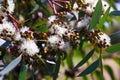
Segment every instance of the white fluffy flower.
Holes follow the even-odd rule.
[[[48,37],[48,42],[51,44],[49,45],[55,47],[59,42],[60,40],[61,42],[61,38],[56,35],[55,35]]]
[[[91,7],[95,7],[98,1],[99,0],[84,0],[85,5],[86,4],[89,4]]]
[[[58,48],[61,50],[65,50],[65,43],[62,39],[60,43],[59,41],[59,45]]]
[[[64,50],[65,46],[65,44],[63,40],[58,36],[56,35],[52,35],[54,36],[50,36],[48,39],[49,45],[50,46],[54,49],[57,49]]]
[[[55,22],[53,21],[58,19],[57,18],[54,14],[53,16],[48,17],[48,25],[51,25],[52,22]]]
[[[106,45],[110,46],[111,39],[110,38],[107,34],[104,33],[100,35],[100,41],[105,41]]]
[[[92,18],[86,16],[82,18],[81,18],[80,22],[79,20],[76,26],[77,28],[86,27],[88,26],[91,19]]]
[[[0,25],[0,34],[1,34],[4,28],[3,27],[1,23]]]
[[[32,56],[39,52],[38,46],[36,44],[33,40],[24,40],[20,46],[19,45],[20,52],[24,53],[22,54],[28,54],[26,55]]]
[[[73,10],[72,12],[78,21],[79,18],[79,14],[78,16],[79,12],[80,11]]]
[[[0,33],[1,33],[5,30],[6,32],[7,30],[6,35],[13,35],[14,34],[16,30],[14,26],[11,22],[5,21],[1,24],[0,25]]]
[[[14,0],[7,0],[8,6],[7,10],[9,11],[9,13],[15,12],[14,11],[15,5],[13,1]]]
[[[13,38],[15,38],[13,39],[19,41],[21,38],[20,32],[15,32],[15,34]]]
[[[3,7],[0,3],[0,15],[3,15],[4,13],[2,10]]]
[[[78,7],[78,5],[76,1],[73,6],[73,8],[75,11]]]
[[[67,30],[68,29],[64,28],[64,25],[53,24],[49,30],[51,33],[54,33],[60,36],[64,35]]]
[[[20,29],[20,32],[25,33],[23,32],[29,31],[29,27],[25,27],[27,26],[23,27]]]
[[[107,9],[108,9],[110,5],[104,0],[102,0],[103,12],[105,13]]]
[[[84,0],[84,3],[89,5],[87,7],[86,5],[86,10],[84,10],[90,14],[93,13],[98,1],[100,0]],[[105,0],[102,0],[102,8],[104,12],[108,9],[109,5]]]
[[[87,6],[85,11],[90,14],[94,12],[94,10],[93,6]]]
[[[103,47],[107,47],[111,45],[110,43],[111,41],[110,37],[106,34],[102,32],[99,32],[97,37],[96,35],[96,41],[95,42],[99,45]]]
[[[89,5],[87,6],[86,7],[86,12],[90,14],[94,12],[94,9],[98,1],[99,0],[84,0],[84,3]]]

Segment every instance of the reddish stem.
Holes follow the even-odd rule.
[[[17,31],[19,31],[18,25],[21,25],[13,16],[8,13],[8,16],[11,20]]]
[[[48,2],[54,13],[55,14],[57,14],[56,8],[55,7],[54,0],[52,0],[52,2],[49,0],[48,1]]]
[[[63,8],[63,6],[55,2],[52,2],[55,4],[59,7]]]
[[[69,1],[63,0],[54,0],[57,2],[69,3]],[[72,0],[70,0],[70,1],[71,1]]]

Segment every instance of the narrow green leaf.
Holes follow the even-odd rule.
[[[102,80],[101,76],[100,75],[101,72],[96,70],[95,73],[95,74],[97,78],[97,80]]]
[[[20,56],[15,59],[8,65],[1,71],[0,70],[0,75],[4,75],[8,73],[18,65],[16,64],[19,64],[22,58],[21,54]]]
[[[36,24],[31,27],[34,28],[35,28],[47,23],[47,20],[41,20],[39,19]]]
[[[115,33],[111,35],[110,34],[111,42],[111,43],[115,43],[120,41],[120,32],[117,32]]]
[[[46,26],[42,27],[40,27],[38,31],[41,32],[48,32],[48,27]]]
[[[103,60],[101,50],[100,52],[100,57],[99,55],[100,61],[99,60],[100,64],[100,76],[102,80],[104,80],[103,71],[103,65],[102,58]]]
[[[72,7],[76,1],[77,0],[72,0]]]
[[[101,15],[102,8],[102,4],[101,0],[99,0],[95,8],[95,10],[93,14],[92,19],[90,24],[89,29],[91,29],[95,28],[97,24],[99,21],[99,19]]]
[[[105,67],[105,69],[109,74],[112,80],[116,80],[115,77],[114,73],[111,67],[107,65],[103,66]]]
[[[102,29],[103,27],[103,25],[107,18],[109,14],[110,8],[111,7],[109,7],[103,16],[100,20],[98,25],[97,26],[98,29]]]
[[[66,59],[68,67],[71,69],[73,68],[73,62],[71,54],[68,54],[67,57],[67,59]]]
[[[91,50],[80,62],[73,68],[76,69],[81,66],[89,60],[89,57],[90,59],[93,54],[95,50],[94,48],[93,50]]]
[[[110,7],[111,5],[113,9],[117,10],[117,8],[115,4],[115,1],[113,0],[106,0],[110,5]]]
[[[93,63],[91,65],[78,75],[79,76],[84,76],[88,74],[93,72],[99,65],[99,59],[97,60]]]
[[[120,16],[120,11],[112,11],[110,14],[110,15],[119,16]]]
[[[53,80],[56,80],[57,79],[60,67],[61,57],[60,59],[60,54],[58,52],[57,54],[56,57],[57,55],[57,60],[55,68],[53,75]]]
[[[114,53],[118,51],[120,51],[120,43],[113,45],[106,49],[107,52],[110,53]]]
[[[19,80],[26,80],[26,67],[24,63],[23,63],[20,69]]]

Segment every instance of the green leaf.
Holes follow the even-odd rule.
[[[101,73],[101,72],[96,70],[95,73],[95,74],[97,78],[97,80],[102,80],[101,75],[100,77]]]
[[[1,72],[0,70],[0,75],[4,75],[8,73],[18,65],[16,64],[19,64],[22,58],[21,54],[20,56],[15,59],[8,65],[7,64],[7,68],[6,66]]]
[[[119,67],[120,65],[120,58],[114,58],[114,60],[118,65]]]
[[[109,7],[103,16],[100,20],[98,25],[97,26],[98,29],[102,29],[103,27],[103,25],[107,18],[109,14],[110,8],[111,7]]]
[[[115,1],[113,0],[106,0],[110,5],[110,7],[111,5],[113,9],[117,10],[117,8],[115,4]]]
[[[119,16],[120,16],[120,11],[112,11],[110,14],[110,15]]]
[[[83,80],[89,80],[87,76],[83,76],[82,79]]]
[[[111,78],[111,80],[116,80],[115,77],[114,73],[111,67],[107,65],[103,66],[105,67],[105,69],[109,74]]]
[[[56,80],[57,79],[60,67],[61,57],[60,59],[60,54],[58,52],[57,54],[56,57],[57,55],[57,60],[55,68],[53,75],[53,80]]]
[[[36,24],[32,26],[32,28],[36,28],[42,25],[47,23],[47,20],[41,20],[39,19]]]
[[[20,69],[19,80],[26,80],[26,67],[24,63],[23,63]]]
[[[111,42],[111,43],[115,43],[120,41],[120,32],[117,32],[115,33],[111,35],[110,34]]]
[[[72,56],[73,55],[69,54],[67,55],[67,59],[66,59],[68,67],[71,69],[73,68],[73,63]]]
[[[46,26],[42,27],[40,27],[38,31],[41,32],[48,32],[48,27]]]
[[[106,49],[107,52],[110,53],[114,53],[118,51],[120,51],[120,43],[113,45]]]
[[[84,76],[88,74],[93,72],[99,65],[99,59],[97,60],[93,63],[91,65],[78,75],[79,76]]]
[[[90,24],[89,29],[94,29],[98,23],[99,21],[99,19],[101,15],[102,8],[102,4],[101,0],[99,0],[95,8],[95,10],[93,14],[92,19]]]
[[[77,0],[72,0],[72,7],[76,1]]]
[[[93,50],[91,50],[80,62],[73,68],[76,69],[81,66],[89,60],[89,57],[90,59],[93,54],[95,50],[94,48]]]

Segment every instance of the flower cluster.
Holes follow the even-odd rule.
[[[100,47],[104,47],[105,48],[109,46],[110,46],[110,40],[109,36],[102,32],[98,30],[88,30],[95,7],[98,1],[99,0],[79,0],[77,1],[72,5],[71,1],[62,1],[62,2],[65,6],[66,7],[62,7],[64,6],[58,3],[56,4],[64,10],[62,11],[57,11],[55,7],[53,6],[50,7],[53,9],[54,15],[52,15],[47,18],[48,22],[46,24],[48,27],[48,32],[44,33],[37,33],[33,31],[28,27],[24,26],[25,27],[21,26],[19,29],[16,25],[17,23],[13,17],[11,16],[14,11],[14,7],[15,5],[13,1],[14,0],[7,0],[8,6],[9,7],[2,6],[2,3],[0,6],[0,22],[1,20],[0,27],[0,38],[11,42],[12,46],[9,47],[10,52],[14,52],[14,50],[17,50],[18,53],[32,57],[37,53],[41,54],[46,53],[52,51],[58,51],[66,52],[71,50],[77,46],[78,45],[79,45],[83,37],[96,44]],[[103,15],[106,10],[109,7],[107,3],[103,1]],[[49,0],[48,3],[54,5],[55,5],[56,2],[54,2],[54,3]],[[34,34],[38,35],[37,38]],[[40,41],[40,43],[38,42],[36,41]]]
[[[86,38],[100,47],[101,47],[105,48],[110,46],[111,44],[110,43],[110,39],[108,35],[104,33],[99,30],[91,30],[93,31],[89,31],[89,36],[87,33]]]
[[[53,12],[56,12],[55,15],[53,15],[49,17],[48,18],[48,23],[47,23],[49,27],[49,31],[50,35],[48,37],[48,43],[51,48],[57,50],[55,49],[60,50],[64,50],[62,51],[70,50],[75,46],[79,45],[80,41],[80,40],[84,35],[85,37],[86,38],[92,42],[93,42],[99,46],[100,47],[106,47],[110,46],[110,38],[104,33],[100,31],[99,33],[94,33],[98,31],[96,30],[92,32],[94,34],[91,34],[91,31],[88,30],[92,15],[95,9],[95,7],[97,4],[98,0],[79,0],[77,1],[72,5],[70,2],[62,2],[66,4],[65,10],[66,9],[68,10],[60,12],[55,11]],[[108,2],[102,1],[103,11],[103,15],[104,13],[107,9],[110,6],[106,3]],[[84,13],[84,15],[80,16],[79,15]],[[86,35],[90,35],[88,36],[86,37]],[[79,32],[83,31],[82,32],[82,33]]]
[[[0,12],[1,10],[0,18],[1,16],[0,21],[1,21],[0,26],[0,38],[3,39],[2,41],[6,40],[7,41],[11,42],[12,45],[10,47],[6,47],[10,49],[10,52],[14,53],[15,52],[11,50],[16,49],[18,49],[18,52],[26,55],[32,56],[37,53],[39,52],[39,50],[38,46],[37,46],[35,41],[34,40],[33,32],[31,31],[30,31],[29,27],[21,27],[19,30],[18,27],[16,27],[14,23],[15,21],[14,22],[11,18],[9,21],[9,17],[11,17],[11,15],[14,11],[15,4],[14,4],[13,0],[7,0],[8,7],[6,9],[4,5],[3,7],[1,3],[0,8]]]

